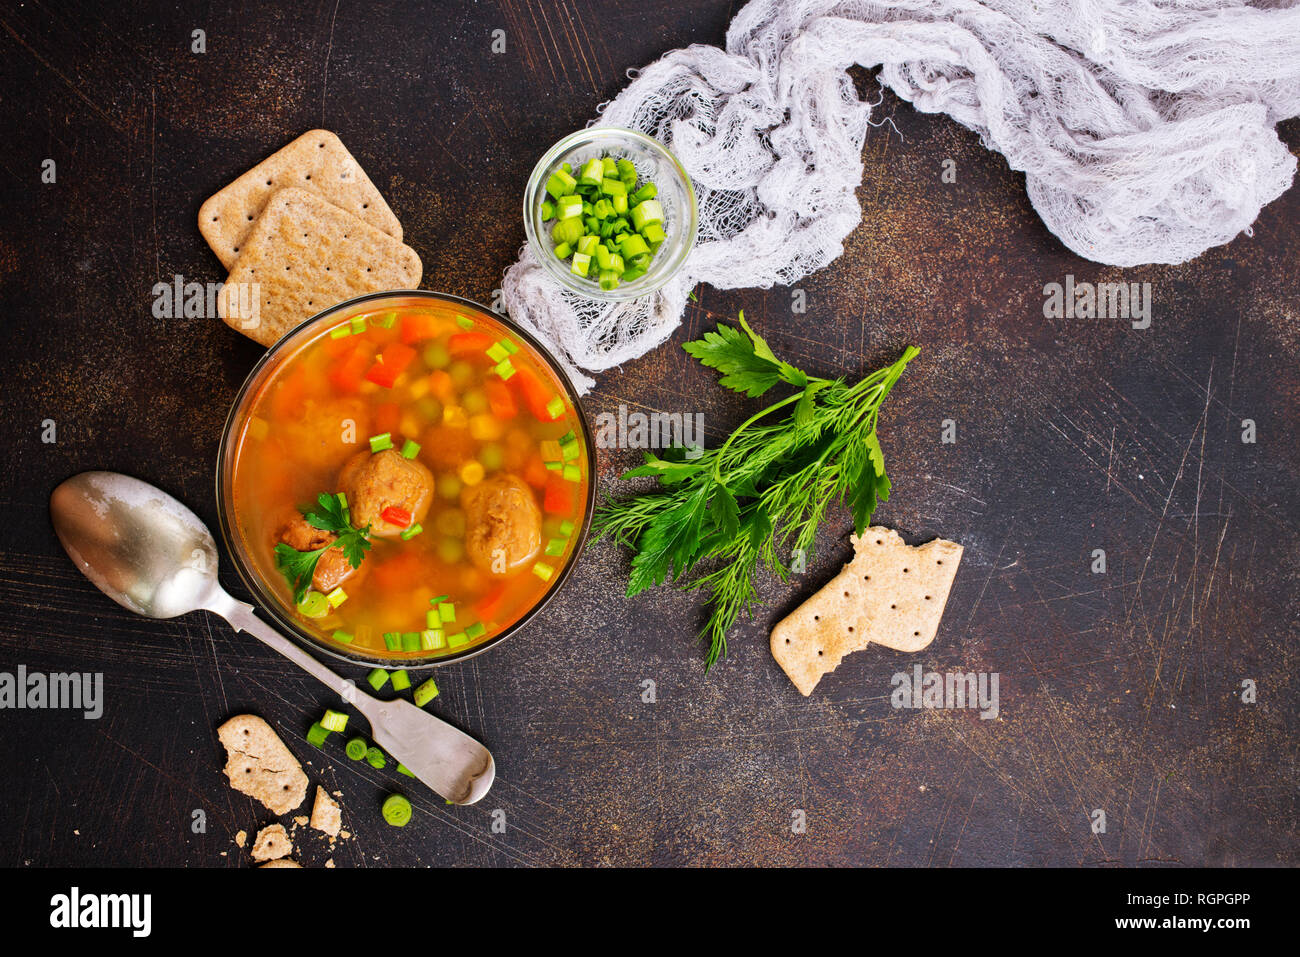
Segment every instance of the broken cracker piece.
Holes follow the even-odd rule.
[[[916,547],[908,546],[895,531],[873,526],[854,539],[855,556],[835,578],[774,627],[769,643],[774,657],[802,694],[809,696],[823,675],[835,669],[845,656],[874,642],[899,651],[914,652],[925,648],[934,639],[963,550],[959,543],[938,539]]]
[[[218,728],[219,739],[227,751],[228,759],[224,771],[234,788],[257,799],[276,815],[286,814],[301,805],[305,797],[308,780],[299,763],[270,726],[262,719],[253,715],[240,715],[230,719]]]
[[[309,825],[335,839],[339,834],[341,826],[341,810],[339,804],[333,800],[323,788],[318,786]]]
[[[258,833],[251,851],[251,855],[255,861],[263,861],[279,859],[287,857],[293,852],[292,843],[284,827],[279,824],[273,824],[261,829]]]
[[[275,859],[259,865],[259,868],[292,868],[301,869],[301,865],[292,859],[284,858]]]

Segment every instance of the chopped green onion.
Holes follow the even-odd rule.
[[[611,202],[615,213],[620,216],[625,215],[628,211],[629,205],[627,195],[614,195]],[[627,227],[623,221],[619,223],[625,227],[621,231],[616,224],[614,232],[624,231]]]
[[[583,165],[579,179],[579,183],[592,184],[599,184],[603,175],[603,165],[600,159],[594,158]]]
[[[369,438],[369,443],[372,453],[377,453],[381,451],[393,448],[391,433],[386,432]]]
[[[620,251],[625,260],[631,260],[635,257],[649,252],[649,248],[644,238],[638,234],[634,233],[629,233],[623,239],[620,244]]]
[[[545,563],[539,561],[534,564],[532,570],[535,575],[544,581],[549,581],[552,576],[554,571],[553,567]]]
[[[387,632],[382,635],[386,648],[393,651],[400,650],[401,646],[401,635],[397,632]]]
[[[345,748],[345,752],[348,758],[355,761],[363,759],[367,753],[368,747],[364,739],[360,737],[354,737],[347,742]]]
[[[601,181],[601,192],[609,196],[626,195],[627,191],[627,187],[621,179],[608,178]]]
[[[314,722],[309,729],[306,736],[308,743],[319,749],[322,748],[330,732],[318,722]]]
[[[549,540],[545,549],[545,554],[552,557],[559,557],[563,554],[567,544],[567,539],[563,538],[554,538]]]
[[[404,541],[408,541],[423,531],[422,527],[418,522],[401,531],[400,538]]]
[[[666,238],[666,234],[661,223],[655,222],[647,225],[641,233],[649,243],[654,244],[663,242]]]
[[[544,201],[541,205],[541,214],[543,221],[548,221],[554,217],[555,211],[555,205],[550,201]]]
[[[562,477],[566,480],[576,482],[580,480],[581,476],[581,472],[578,466],[573,464],[565,464],[562,469]]]
[[[354,639],[354,635],[349,632],[341,630],[335,630],[332,634],[332,639],[336,642],[343,644],[351,644]]]
[[[469,639],[468,635],[463,631],[447,636],[448,648],[454,648],[459,647],[468,643]]]
[[[322,727],[331,732],[341,732],[345,730],[348,720],[347,714],[327,709],[319,723]]]
[[[598,276],[599,285],[602,290],[609,291],[617,288],[620,283],[620,274],[612,270],[605,269],[599,271]]]
[[[399,794],[391,794],[382,804],[382,814],[385,821],[392,826],[401,827],[408,823],[412,815],[412,807],[408,799]]]
[[[377,747],[368,747],[365,757],[368,763],[373,767],[377,769],[383,769],[387,763],[387,759],[383,751]]]
[[[552,420],[558,419],[564,414],[565,406],[563,399],[559,396],[554,396],[547,402],[546,409]]]
[[[450,602],[443,602],[438,605],[438,609],[441,621],[445,623],[455,621],[456,613],[454,604]]]
[[[640,232],[648,223],[663,221],[663,212],[661,204],[656,200],[650,199],[639,203],[630,211],[634,227]]]
[[[575,528],[574,523],[570,520],[566,519],[561,521],[560,528],[561,533],[567,537],[571,535]]]
[[[508,357],[497,364],[494,371],[499,375],[502,380],[509,380],[517,371]]]
[[[630,160],[624,158],[616,161],[616,168],[618,177],[626,182],[630,178],[634,183],[637,177],[637,172],[635,166]]]
[[[410,678],[408,673],[404,670],[396,670],[391,673],[392,686],[395,691],[402,691],[410,688]]]
[[[329,334],[331,339],[339,339],[352,335],[352,330],[349,324],[345,324],[332,329]]]
[[[566,462],[574,461],[579,457],[580,453],[579,445],[575,439],[561,444],[561,452],[562,460]]]
[[[567,227],[568,223],[572,218],[582,216],[584,211],[582,198],[574,194],[558,198],[556,205],[556,214],[560,221],[555,228],[560,229]]]
[[[554,252],[557,258],[563,260],[568,258],[572,253],[572,246],[568,243],[561,243],[554,247]]]
[[[401,649],[404,651],[416,651],[420,650],[420,637],[418,632],[401,633]]]
[[[631,197],[631,201],[639,204],[644,201],[654,199],[657,195],[657,186],[652,182],[648,182],[635,191]]]
[[[330,611],[330,606],[324,594],[317,591],[308,591],[297,605],[297,610],[307,618],[322,618]]]
[[[589,256],[593,255],[599,242],[599,237],[594,235],[587,235],[579,239],[576,246],[576,251]]]
[[[360,316],[355,316],[350,319],[350,326],[353,334],[360,334],[364,332],[366,328],[366,321],[364,317]]]
[[[399,762],[397,765],[396,770],[400,773],[410,777],[415,777],[413,772],[403,764]]]
[[[417,687],[413,694],[413,698],[416,705],[423,708],[427,703],[437,696],[439,692],[434,680],[430,678]]]
[[[441,628],[430,628],[420,632],[422,650],[438,650],[446,646],[445,633]]]
[[[446,601],[450,597],[444,594],[430,599],[430,604],[435,606],[442,602]]]
[[[371,324],[383,329],[391,329],[394,325],[398,314],[394,311],[378,314],[380,315],[370,317]]]
[[[482,636],[486,631],[486,626],[481,622],[474,622],[465,628],[465,633],[468,638],[472,640]]]
[[[465,330],[472,330],[474,326],[473,321],[464,315],[458,314],[456,317],[456,321],[459,327]]]
[[[347,594],[340,585],[325,595],[327,601],[332,607],[336,608],[347,600]]]
[[[589,272],[591,258],[589,254],[575,252],[572,256],[570,272],[586,277]]]
[[[421,445],[407,438],[402,447],[401,452],[402,457],[406,459],[414,459],[418,454],[421,449]]]
[[[498,343],[504,347],[509,354],[515,354],[519,352],[519,347],[511,340],[507,338],[500,339]]]
[[[577,180],[562,168],[552,173],[546,184],[546,191],[557,200],[571,192],[576,185]]]
[[[509,353],[500,342],[495,342],[487,348],[486,353],[493,363],[497,363],[502,361],[508,357]]]
[[[389,672],[380,668],[375,668],[370,671],[367,677],[368,682],[376,692],[380,690],[389,682]]]

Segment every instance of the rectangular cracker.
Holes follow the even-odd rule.
[[[332,204],[354,215],[400,242],[403,237],[402,226],[376,187],[335,134],[325,130],[313,130],[304,134],[257,165],[205,201],[199,212],[199,230],[228,271],[243,250],[258,218],[272,195],[280,189],[291,186],[315,192]]]
[[[964,549],[959,543],[938,539],[916,547],[906,545],[897,532],[881,527],[870,527],[861,538],[853,537],[855,555],[835,578],[774,627],[769,643],[774,657],[803,695],[810,695],[822,676],[835,669],[845,656],[874,642],[904,652],[917,652],[933,642]]]
[[[370,292],[417,288],[422,275],[422,264],[415,250],[312,193],[293,187],[279,190],[267,204],[218,298],[218,313],[229,326],[268,347],[307,318],[339,302]],[[239,305],[252,299],[252,289],[258,290],[253,314],[245,318]]]

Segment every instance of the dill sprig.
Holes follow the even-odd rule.
[[[721,372],[720,385],[754,398],[783,383],[796,391],[747,419],[715,450],[668,448],[662,456],[646,451],[644,464],[625,473],[623,479],[652,476],[660,483],[654,490],[622,500],[608,500],[596,514],[595,533],[635,550],[627,590],[629,597],[671,579],[682,588],[705,592],[709,617],[700,638],[707,641],[706,669],[726,654],[727,634],[741,613],[751,615],[758,598],[753,576],[760,564],[785,582],[791,573],[784,556],[800,551],[810,559],[818,526],[832,501],[850,506],[857,535],[865,529],[878,502],[888,500],[890,488],[877,431],[879,408],[918,349],[909,346],[898,360],[851,385],[842,379],[815,378],[775,356],[765,341],[751,329],[740,312],[740,330],[724,324],[683,348],[702,363]],[[790,410],[776,422],[768,418],[781,408]]]

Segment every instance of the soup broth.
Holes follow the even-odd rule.
[[[286,611],[319,638],[377,657],[426,659],[464,652],[504,632],[536,606],[559,579],[579,541],[589,494],[590,465],[583,423],[558,376],[530,345],[489,317],[458,303],[433,302],[364,312],[341,320],[287,356],[252,397],[236,442],[231,484],[234,525],[259,576],[281,600]],[[370,545],[355,569],[342,546],[361,539]]]

